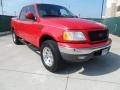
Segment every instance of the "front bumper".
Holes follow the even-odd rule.
[[[81,62],[86,61],[94,57],[94,56],[98,56],[102,55],[102,51],[105,49],[109,50],[108,51],[106,54],[108,53],[111,46],[112,41],[110,40],[109,39],[109,43],[106,43],[100,46],[93,47],[87,48],[72,48],[61,46],[59,46],[59,48],[61,55],[63,59],[71,62]]]

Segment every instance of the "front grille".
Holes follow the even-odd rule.
[[[98,31],[89,31],[88,34],[91,42],[92,41],[99,41],[108,39],[108,30],[102,30]]]

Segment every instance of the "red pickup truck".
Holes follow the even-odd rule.
[[[81,62],[86,61],[96,56],[100,56],[108,54],[109,50],[111,46],[111,40],[109,37],[109,33],[108,28],[104,25],[100,23],[94,21],[78,18],[79,17],[73,15],[69,10],[62,6],[57,5],[45,4],[32,4],[34,5],[30,5],[23,7],[18,18],[12,18],[11,23],[13,42],[16,44],[21,44],[20,40],[22,39],[23,40],[31,44],[40,50],[40,52],[43,64],[49,71],[54,72],[58,70],[61,66],[63,63],[63,61],[76,62]]]

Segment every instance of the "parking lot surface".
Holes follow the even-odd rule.
[[[112,35],[110,35],[113,41],[111,50],[109,54],[107,56],[97,57],[89,61],[82,63],[78,63],[70,64],[66,65],[64,69],[59,72],[55,74],[50,72],[46,70],[42,64],[40,56],[33,51],[25,45],[15,45],[12,41],[11,35],[6,35],[8,36],[4,36],[0,37],[0,90],[120,90],[120,38]]]

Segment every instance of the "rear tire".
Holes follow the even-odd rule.
[[[52,40],[48,40],[42,43],[41,51],[41,54],[42,62],[46,69],[51,72],[55,72],[58,71],[61,67],[63,62],[62,61],[62,60],[58,47],[56,42]]]
[[[18,37],[14,31],[12,31],[12,37],[14,44],[19,45],[23,44],[20,42],[20,38]]]

